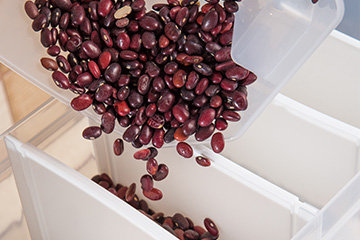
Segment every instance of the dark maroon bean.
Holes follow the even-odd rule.
[[[156,44],[156,37],[154,33],[154,32],[145,31],[142,35],[141,37],[142,45],[145,47],[143,48],[149,49],[153,48]]]
[[[69,80],[62,72],[58,71],[54,71],[52,75],[53,80],[55,84],[59,87],[63,89],[68,89],[70,87],[70,83]]]
[[[200,63],[196,64],[193,64],[193,66],[194,70],[201,74],[205,76],[211,76],[213,72],[210,66],[204,63]]]
[[[76,84],[71,83],[69,89],[71,91],[76,94],[81,94],[85,93],[85,88],[81,87]]]
[[[176,44],[174,43],[169,44],[167,47],[166,47],[162,49],[161,50],[161,54],[164,55],[169,55],[175,51],[176,49]]]
[[[43,14],[38,14],[40,15],[36,16],[32,23],[32,28],[35,32],[39,31],[44,28],[47,27],[48,24],[46,16]]]
[[[189,14],[188,23],[192,23],[195,22],[195,21],[198,16],[199,7],[198,5],[194,5],[190,7],[189,10]]]
[[[223,23],[225,21],[226,17],[226,12],[222,6],[218,4],[215,5],[215,10],[216,10],[219,16],[219,23]]]
[[[181,31],[177,25],[173,22],[169,22],[171,23],[166,24],[164,28],[164,32],[167,38],[175,42],[176,41],[177,41],[180,36],[181,32]]]
[[[173,115],[179,122],[183,123],[187,120],[189,119],[190,115],[189,111],[184,107],[185,106],[181,104],[177,104],[172,107],[172,111]]]
[[[138,58],[138,54],[136,52],[129,50],[124,50],[122,51],[121,51],[119,55],[120,57],[121,58],[125,60],[134,60]]]
[[[139,29],[139,25],[137,21],[133,20],[132,20],[128,23],[127,28],[127,30],[130,32],[137,32]]]
[[[60,48],[58,46],[54,45],[52,46],[47,49],[47,53],[51,56],[57,56],[60,52]]]
[[[111,63],[106,69],[104,73],[104,76],[107,81],[111,83],[114,83],[118,81],[121,75],[121,68],[120,64],[116,63]]]
[[[143,0],[134,0],[131,5],[132,10],[137,11],[138,11],[142,10],[145,6],[145,1]]]
[[[162,199],[162,195],[163,196],[161,191],[160,190],[156,188],[153,188],[149,191],[143,191],[143,195],[147,198],[151,200],[156,201]]]
[[[223,150],[225,146],[225,142],[223,134],[220,132],[214,133],[211,139],[211,145],[212,149],[215,153],[219,153]]]
[[[200,127],[196,133],[195,134],[195,139],[198,141],[203,141],[210,137],[214,131],[215,130],[215,126],[212,122],[209,126],[205,127]]]
[[[54,27],[54,28],[51,29],[52,40],[52,44],[50,45],[55,45],[57,43],[58,37],[58,29]]]
[[[221,49],[217,51],[216,50],[215,57],[216,61],[221,62],[225,62],[231,60],[231,47],[225,47]]]
[[[221,88],[227,91],[231,91],[231,92],[235,90],[238,86],[238,83],[235,81],[234,81],[224,78],[221,82],[220,84]]]
[[[144,29],[147,31],[155,31],[159,26],[159,22],[154,18],[150,16],[145,16],[139,20],[139,25]]]
[[[141,126],[146,122],[147,118],[145,111],[145,106],[142,106],[138,111],[135,116],[135,124],[139,125],[140,126]]]
[[[93,108],[94,112],[100,115],[104,114],[106,112],[106,108],[104,104],[100,102],[95,102],[94,100],[93,104]]]
[[[223,118],[228,121],[239,121],[241,119],[240,115],[236,112],[231,110],[224,110],[222,113]]]
[[[218,43],[214,42],[208,42],[207,44],[206,42],[205,50],[210,53],[210,54],[215,55],[216,52],[222,49],[222,48]]]
[[[179,228],[185,231],[185,230],[189,229],[189,223],[183,215],[179,213],[175,213],[177,214],[174,214],[172,218],[174,223],[175,227]]]
[[[111,85],[107,84],[102,84],[98,89],[95,94],[95,99],[100,102],[104,102],[107,99],[112,95],[113,87]]]
[[[170,13],[170,11],[168,7],[166,6],[162,7],[159,11],[159,13],[158,13],[160,17],[165,24],[169,24],[167,23],[171,22]]]
[[[111,113],[109,112],[107,112],[103,114],[101,120],[101,128],[104,133],[109,134],[114,130],[115,124],[115,116]]]
[[[29,18],[34,19],[39,15],[38,9],[34,2],[32,1],[26,1],[24,5],[24,7],[25,11]]]
[[[156,129],[153,134],[152,141],[153,146],[157,148],[161,148],[163,146],[164,142],[163,138],[165,133],[165,132],[162,128],[160,129]]]
[[[242,85],[248,85],[256,81],[257,80],[257,76],[253,73],[251,72],[249,72],[248,76],[244,79],[239,82]]]
[[[223,4],[224,5],[224,9],[228,12],[230,13],[234,13],[238,11],[239,8],[237,3],[235,1],[231,0],[225,0]]]
[[[83,138],[90,140],[93,140],[101,136],[102,132],[100,128],[101,127],[95,126],[91,126],[86,128],[85,128],[82,133]]]
[[[99,183],[99,185],[106,189],[107,189],[111,186],[110,185],[107,181],[101,180]]]
[[[160,68],[152,61],[147,61],[145,65],[145,73],[146,73],[152,78],[153,78],[157,77],[160,73]]]
[[[111,0],[100,0],[98,4],[98,8],[97,9],[98,15],[102,17],[106,17],[110,12],[113,7],[113,4]]]
[[[221,35],[220,34],[219,41],[220,43],[225,46],[228,45],[230,45],[232,42],[232,37],[233,31],[232,29],[226,32]]]
[[[138,108],[142,106],[144,99],[144,97],[135,90],[133,88],[130,92],[129,97],[128,95],[128,99],[129,105],[133,108]]]
[[[62,72],[67,73],[69,73],[71,69],[70,62],[69,64],[68,60],[63,56],[60,55],[56,57],[56,60],[58,65]]]
[[[156,77],[152,82],[152,86],[153,88],[156,92],[160,92],[165,88],[165,84],[164,80],[160,77]]]
[[[245,93],[240,91],[235,91],[231,93],[231,99],[229,99],[228,103],[231,104],[232,108],[233,106],[235,110],[242,111],[247,109],[248,104],[247,97]]]
[[[158,170],[157,171],[153,176],[153,180],[158,181],[160,181],[166,178],[169,172],[169,167],[168,169],[167,165],[163,164],[159,164],[158,166]]]
[[[140,180],[141,186],[141,188],[145,191],[150,191],[153,187],[153,180],[151,176],[147,174],[146,174],[142,176]]]
[[[235,66],[233,67],[228,69],[225,73],[226,77],[229,79],[236,81],[242,80],[248,76],[249,72],[248,70],[240,66]]]
[[[157,4],[153,4],[152,7],[153,10],[158,11],[162,8],[164,7],[168,7],[168,5],[164,3],[155,3]]]
[[[130,46],[130,38],[128,34],[124,32],[122,32],[118,34],[116,39],[116,43],[118,47],[122,50],[125,50],[129,48]]]
[[[123,100],[127,99],[128,95],[129,97],[130,92],[130,88],[128,86],[124,86],[120,88],[117,93],[117,97],[119,100]]]
[[[192,55],[202,55],[203,51],[203,47],[199,44],[195,42],[187,40],[184,46],[184,49],[187,54]]]
[[[195,88],[195,94],[200,95],[204,93],[208,86],[209,82],[210,81],[206,78],[202,78],[198,83]]]
[[[88,5],[88,13],[91,20],[97,21],[98,19],[97,9],[98,3],[97,1],[91,1]]]
[[[79,5],[74,5],[71,9],[71,20],[72,24],[76,25],[80,25],[84,22],[85,18],[85,11],[83,7]]]
[[[183,0],[182,2],[181,0],[181,5],[184,6],[190,6],[195,4],[199,1],[197,0]]]
[[[211,33],[209,32],[205,32],[202,30],[200,30],[198,34],[201,40],[206,43],[214,41],[214,39]]]
[[[100,30],[100,36],[103,41],[104,42],[106,46],[111,48],[113,46],[113,42],[108,31],[106,29],[102,28]]]
[[[160,97],[157,102],[157,107],[159,112],[168,112],[171,108],[175,101],[175,95],[173,94],[169,91],[166,90],[162,92]]]
[[[194,106],[198,108],[199,108],[205,105],[208,101],[209,100],[207,96],[203,94],[196,96],[194,100],[193,101]]]
[[[195,133],[195,132],[197,128],[197,123],[195,119],[189,119],[183,124],[182,129],[182,131],[185,136],[189,136]]]
[[[128,142],[133,142],[139,134],[140,133],[140,129],[139,126],[135,125],[131,125],[131,126],[127,128],[123,134],[123,139]]]
[[[204,17],[202,21],[201,27],[203,31],[208,32],[214,28],[218,23],[218,13],[214,10],[216,9],[213,9],[209,11],[204,15]]]
[[[59,25],[60,29],[65,30],[66,30],[69,24],[70,20],[70,13],[67,12],[63,14],[60,19]]]
[[[187,76],[186,72],[182,69],[178,69],[173,76],[172,82],[175,87],[180,88],[184,86],[186,82]]]
[[[55,6],[56,6],[63,10],[69,11],[71,9],[72,5],[72,4],[71,0],[55,0]]]
[[[81,87],[86,87],[90,85],[92,83],[93,79],[92,75],[88,72],[84,72],[77,76],[76,81],[77,84]]]
[[[138,140],[139,138],[140,143],[144,145],[146,145],[150,143],[152,137],[153,131],[149,126],[145,124],[145,125],[142,126],[140,134]]]
[[[195,99],[194,98],[196,97],[196,95],[193,90],[187,90],[187,89],[183,87],[182,89],[181,87],[180,95],[183,99],[187,101],[191,101]]]
[[[81,66],[79,65],[77,65],[73,67],[70,72],[68,76],[70,81],[73,82],[75,82],[77,77],[83,72],[83,70]]]
[[[205,218],[204,221],[204,225],[208,232],[213,236],[217,237],[219,234],[218,228],[217,227],[213,221],[209,218]]]
[[[155,114],[147,120],[147,124],[152,128],[157,129],[161,129],[163,126],[165,122],[165,118],[161,115],[159,114]]]
[[[46,69],[50,71],[56,71],[58,69],[58,65],[57,64],[53,59],[49,58],[41,58],[40,61],[42,66]]]
[[[208,108],[200,113],[200,115],[198,119],[198,123],[200,127],[206,127],[210,125],[213,121],[215,118],[216,111],[212,108]]]
[[[152,175],[156,174],[156,173],[158,170],[158,162],[153,158],[151,158],[147,161],[146,165],[146,169],[149,174]]]
[[[319,1],[317,0],[312,0],[312,3],[315,4]]]
[[[191,146],[188,143],[184,142],[179,142],[176,147],[177,152],[182,156],[186,158],[191,158],[193,154],[193,150]]]
[[[221,106],[223,101],[221,97],[218,95],[213,95],[210,99],[210,107],[215,108],[217,108]]]
[[[101,54],[101,50],[98,45],[93,42],[93,41],[88,40],[82,43],[82,48],[86,54],[88,56],[92,59],[96,58]]]
[[[233,67],[237,65],[231,60],[231,61],[224,62],[219,64],[215,65],[215,70],[218,71],[224,72]]]
[[[164,141],[165,143],[169,143],[175,140],[174,136],[176,129],[177,128],[173,127],[169,129],[164,135]]]
[[[220,89],[219,85],[215,84],[210,84],[205,91],[205,95],[209,97],[211,97],[218,93],[220,90]]]
[[[144,149],[136,151],[133,155],[134,158],[140,160],[144,160],[148,158],[148,157],[151,153],[152,152],[148,149]]]
[[[47,28],[45,28],[41,30],[40,40],[42,45],[45,47],[48,47],[52,45],[53,44],[53,40],[52,36],[53,38],[51,31]]]
[[[66,42],[65,46],[66,50],[70,52],[74,52],[78,50],[82,42],[80,38],[76,36],[73,36],[69,38]]]
[[[211,165],[211,161],[207,158],[202,156],[197,156],[195,159],[197,163],[201,166],[206,167]]]
[[[125,195],[128,188],[129,187],[123,186],[119,189],[118,189],[117,193],[119,198],[123,200],[125,200]]]
[[[185,239],[194,240],[200,239],[200,234],[195,231],[191,229],[187,229],[184,233],[184,236],[187,238]]]
[[[176,22],[178,26],[182,27],[187,23],[189,16],[189,9],[186,7],[182,7],[178,12],[176,15],[175,19],[175,23]]]
[[[117,82],[117,86],[121,87],[126,86],[128,85],[130,81],[130,77],[129,75],[121,74],[120,75],[120,76]]]
[[[128,188],[125,194],[125,200],[126,202],[130,202],[135,197],[136,185],[135,183],[132,183]]]
[[[150,77],[146,74],[144,74],[140,76],[137,83],[137,89],[140,94],[144,95],[148,92],[150,87],[151,81]]]
[[[185,84],[186,89],[192,90],[191,89],[195,88],[199,80],[199,76],[196,71],[191,71],[188,76],[187,81]]]
[[[83,94],[81,95],[76,97],[72,99],[71,104],[70,104],[73,109],[77,111],[81,111],[86,109],[87,108],[91,105],[93,101],[91,96],[88,94]]]
[[[222,118],[218,118],[217,120],[216,118],[215,125],[217,130],[221,131],[225,130],[228,126],[228,124],[226,120]]]

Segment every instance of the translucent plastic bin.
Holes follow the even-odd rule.
[[[117,136],[104,135],[93,142],[81,138],[81,131],[89,123],[85,117],[60,103],[54,100],[21,124],[13,128],[4,136],[32,237],[34,239],[117,239],[121,236],[128,239],[176,239],[168,232],[128,205],[88,179],[99,172],[108,172],[115,181],[127,185],[138,180],[145,172],[144,162],[132,159],[132,155],[135,150],[127,145],[124,154],[119,157],[113,156],[110,142]],[[158,162],[165,162],[170,168],[169,176],[164,181],[155,183],[164,193],[164,198],[158,202],[147,201],[152,209],[170,215],[180,212],[189,217],[196,223],[201,225],[204,218],[209,217],[215,220],[221,232],[221,239],[289,239],[307,222],[313,217],[317,210],[309,205],[299,201],[297,197],[268,182],[225,158],[214,154],[205,147],[195,147],[195,154],[202,154],[212,159],[212,165],[207,168],[198,166],[194,160],[181,158],[172,148],[163,149],[157,158]],[[45,124],[39,124],[39,119],[46,119]],[[142,193],[138,192],[138,196],[143,199]]]
[[[310,0],[245,0],[239,3],[240,9],[235,20],[232,55],[234,60],[243,66],[255,72],[258,76],[258,80],[253,84],[249,86],[249,105],[247,110],[242,113],[242,120],[238,123],[232,123],[224,133],[228,141],[240,137],[250,125],[259,115],[275,96],[283,85],[299,68],[341,20],[344,11],[342,0],[323,0],[313,5]],[[0,60],[8,66],[37,86],[68,105],[74,95],[69,91],[65,91],[55,86],[48,71],[44,70],[38,62],[41,57],[46,56],[46,52],[39,42],[39,34],[32,31],[31,22],[24,12],[23,7],[24,1],[18,0],[2,0],[0,4],[0,15],[3,20],[0,25],[0,29],[2,33],[2,43],[0,47]],[[91,118],[99,122],[99,117],[90,109],[83,112]],[[147,1],[148,10],[153,3],[162,1]],[[16,21],[10,21],[6,19],[16,19]],[[116,131],[122,131],[119,126]],[[15,53],[15,49],[21,56]]]

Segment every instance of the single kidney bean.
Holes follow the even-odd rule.
[[[54,45],[52,46],[47,49],[47,53],[51,56],[55,56],[59,55],[60,51],[60,48],[58,46]]]
[[[147,120],[147,124],[152,128],[157,129],[161,129],[163,126],[165,122],[165,118],[161,115],[159,114],[155,114]]]
[[[184,122],[184,123],[181,129],[182,129],[182,131],[185,136],[189,136],[195,133],[195,132],[197,128],[197,121],[193,118],[191,118]]]
[[[128,202],[129,202],[135,197],[136,185],[135,183],[132,183],[128,188],[125,194],[125,201]]]
[[[198,108],[199,108],[205,105],[209,100],[207,96],[203,94],[196,96],[194,100],[193,101],[194,106]]]
[[[85,18],[85,11],[83,7],[79,5],[74,5],[71,9],[71,20],[72,24],[76,25],[80,25],[84,22]]]
[[[225,146],[225,142],[223,134],[220,132],[214,133],[211,139],[211,145],[212,149],[215,153],[219,153],[223,150]]]
[[[146,145],[150,143],[152,137],[153,131],[151,127],[150,127],[146,124],[142,125],[142,126],[140,134],[138,138],[141,144]]]
[[[234,66],[226,70],[225,74],[227,78],[232,80],[237,81],[242,80],[248,76],[249,72],[248,70],[240,66]]]
[[[136,139],[140,132],[140,130],[139,126],[135,125],[131,125],[131,126],[127,128],[123,134],[123,139],[128,142],[132,142]]]
[[[152,142],[153,146],[157,148],[161,148],[163,146],[164,142],[163,138],[165,133],[165,132],[162,128],[160,129],[156,129],[153,134]]]
[[[96,126],[92,126],[85,128],[82,133],[83,138],[90,140],[93,140],[101,136],[102,132],[100,127]]]
[[[180,88],[185,85],[187,76],[186,72],[182,69],[178,69],[175,73],[173,77],[173,80],[172,81],[174,86],[178,88]]]
[[[155,175],[158,170],[158,163],[156,159],[152,158],[151,158],[147,161],[146,165],[146,169],[149,174],[153,176],[154,175]]]
[[[202,21],[201,27],[203,31],[208,32],[214,28],[218,23],[218,15],[217,11],[214,10],[216,9],[213,9],[209,11],[204,15],[204,17]]]
[[[205,93],[206,96],[211,97],[218,93],[221,90],[219,85],[217,84],[210,84],[206,89],[204,93]]]
[[[113,106],[114,106],[115,111],[121,116],[123,117],[127,115],[128,113],[129,115],[130,109],[127,104],[126,101],[118,101],[116,102],[115,102]]]
[[[66,12],[63,14],[62,15],[60,19],[59,26],[60,29],[65,30],[67,29],[70,21],[70,13]]]
[[[205,218],[204,221],[204,225],[208,232],[213,236],[217,237],[219,235],[219,231],[217,227],[213,221],[209,218]]]
[[[95,61],[91,60],[88,63],[89,70],[96,79],[100,78],[101,74],[101,72],[98,66]]]
[[[137,11],[138,11],[142,10],[145,6],[145,1],[143,0],[134,0],[131,5],[132,10]]]
[[[181,214],[179,213],[175,213],[172,218],[174,222],[175,227],[179,228],[185,231],[185,230],[189,229],[189,223],[185,217]]]
[[[82,43],[82,48],[87,56],[91,58],[92,59],[96,58],[101,54],[101,50],[98,45],[93,42],[93,41],[88,40]]]
[[[56,71],[53,72],[52,77],[55,84],[59,87],[63,89],[68,89],[70,86],[70,82],[68,78],[61,72],[56,70]]]
[[[26,1],[24,5],[24,8],[26,13],[30,19],[35,19],[39,14],[38,9],[34,2],[32,1]]]
[[[200,127],[198,130],[195,134],[195,139],[198,141],[203,141],[210,137],[213,133],[215,129],[215,125],[212,123],[206,127]]]
[[[184,46],[184,49],[187,54],[192,55],[202,55],[204,50],[203,46],[200,44],[193,41],[191,41],[187,40]],[[190,57],[186,59],[190,59],[188,61],[193,58]]]
[[[254,73],[250,72],[249,72],[248,76],[244,79],[239,81],[239,84],[244,85],[248,85],[256,81],[257,80],[257,76]]]
[[[50,71],[56,71],[58,69],[58,65],[53,59],[44,57],[40,59],[41,65],[46,69]]]
[[[128,34],[124,32],[122,32],[118,34],[116,40],[116,44],[120,49],[125,50],[129,48],[130,46],[130,38]]]
[[[154,33],[155,32],[146,31],[144,32],[143,33],[141,37],[142,45],[145,47],[143,48],[149,49],[153,48],[156,44],[156,37]]]
[[[133,108],[137,108],[141,107],[144,101],[144,97],[135,90],[133,89],[132,88],[128,97],[128,101],[129,105]]]
[[[128,188],[129,187],[124,186],[122,187],[119,189],[118,189],[117,193],[119,198],[123,200],[125,200],[125,195]]]
[[[164,141],[165,143],[169,143],[173,141],[174,140],[175,140],[174,136],[176,129],[177,128],[173,127],[169,129],[164,135]]]
[[[135,116],[135,120],[134,120],[137,125],[141,126],[146,122],[147,118],[145,111],[145,106],[142,106],[138,111]]]
[[[166,178],[169,172],[169,167],[168,169],[167,165],[163,164],[159,164],[158,167],[157,172],[152,176],[154,181],[160,181]]]
[[[48,47],[52,45],[53,43],[53,37],[51,31],[47,28],[45,28],[41,30],[40,40],[42,45],[45,47]]]
[[[211,165],[211,161],[207,158],[202,156],[197,156],[195,159],[196,161],[200,166],[207,167]],[[202,233],[198,232],[201,234],[204,232],[206,231],[203,231]]]
[[[177,128],[174,134],[174,136],[175,140],[179,141],[182,142],[180,141],[184,141],[189,137],[185,135],[184,134],[182,128],[183,127],[178,127],[180,128]]]
[[[75,82],[77,77],[83,72],[83,70],[81,66],[79,65],[77,65],[73,67],[70,72],[68,76],[70,81],[73,82]],[[90,89],[88,90],[92,91]],[[90,88],[90,86],[88,87]]]
[[[187,90],[187,89],[183,87],[182,89],[181,87],[180,95],[183,99],[187,101],[191,101],[195,99],[194,98],[196,97],[196,95],[193,90]]]
[[[230,30],[220,35],[219,40],[220,43],[225,46],[230,45],[232,42],[232,37],[233,31],[231,28]]]
[[[193,23],[196,19],[198,16],[199,11],[199,7],[198,5],[194,5],[190,7],[189,10],[189,14],[188,23]]]
[[[160,190],[156,188],[153,188],[149,191],[144,191],[143,189],[143,195],[149,199],[155,201],[162,199],[163,195],[161,191]]]
[[[77,76],[76,81],[77,84],[81,87],[86,87],[90,85],[93,81],[93,78],[89,72],[84,72]],[[99,101],[98,98],[97,100]]]
[[[138,57],[138,53],[135,52],[130,50],[124,50],[122,51],[121,51],[119,55],[122,59],[130,61],[131,60],[136,60]]]
[[[173,42],[177,41],[180,36],[181,32],[181,31],[177,25],[173,22],[169,22],[171,23],[166,24],[164,28],[164,32],[167,38],[173,41]]]
[[[71,83],[69,89],[71,91],[76,94],[81,94],[85,93],[85,89],[84,88],[77,85],[78,84]]]
[[[112,57],[110,52],[106,51],[102,52],[99,56],[98,60],[98,64],[101,70],[102,70],[106,69],[109,65],[111,61]]]
[[[168,90],[164,90],[161,94],[160,97],[157,102],[157,107],[159,112],[168,112],[171,108],[173,105],[175,101],[175,95]]]
[[[189,16],[189,9],[186,7],[182,7],[178,12],[176,15],[175,19],[175,23],[176,22],[178,26],[182,27],[187,23]]]
[[[47,27],[48,23],[46,16],[44,14],[41,14],[37,15],[34,19],[32,23],[32,28],[35,32],[39,31],[44,28]]]
[[[139,78],[137,84],[137,89],[140,94],[145,95],[148,91],[150,87],[151,83],[151,81],[150,77],[146,74],[142,74]]]
[[[210,99],[210,103],[209,101],[210,107],[215,108],[217,108],[221,106],[223,102],[222,98],[218,95],[213,95]]]
[[[215,118],[216,111],[212,108],[208,108],[200,113],[200,115],[198,119],[198,123],[200,127],[206,127],[210,125],[213,121]]]
[[[223,4],[224,5],[224,9],[228,12],[230,13],[234,13],[238,11],[239,8],[237,3],[235,1],[231,0],[225,0]]]
[[[182,156],[186,158],[191,158],[193,154],[193,150],[191,146],[185,142],[179,142],[176,147],[177,152]]]
[[[56,57],[56,60],[58,65],[62,72],[67,73],[69,73],[71,69],[70,62],[69,64],[68,60],[63,56],[60,55]]]
[[[217,118],[215,122],[216,129],[220,131],[221,131],[225,130],[228,126],[228,124],[226,120],[222,118]]]
[[[183,123],[187,120],[189,119],[190,115],[189,111],[187,110],[183,104],[177,104],[172,107],[172,111],[173,115],[179,122]]]
[[[224,72],[233,67],[237,65],[231,60],[232,61],[229,61],[221,63],[215,65],[215,70],[217,71]]]
[[[153,187],[153,180],[151,176],[147,174],[146,174],[142,176],[140,180],[141,186],[141,188],[145,191],[150,191]]]
[[[144,149],[136,151],[133,155],[134,158],[140,160],[145,160],[149,157],[151,153],[150,149]]]
[[[114,132],[115,124],[115,117],[112,113],[108,112],[105,112],[101,117],[101,129],[104,133],[108,134],[112,133],[113,130]]]
[[[66,41],[65,46],[66,50],[72,53],[76,52],[78,50],[82,43],[82,40],[77,36],[72,36]],[[79,57],[81,57],[80,54],[79,55],[78,53]],[[84,57],[87,58],[87,56]]]
[[[226,47],[222,48],[220,50],[216,51],[215,56],[216,61],[221,62],[225,62],[231,60],[231,47]]]
[[[200,234],[196,232],[197,231],[191,229],[187,229],[184,233],[184,235],[186,238],[187,239],[192,240],[196,240],[200,238]]]
[[[198,83],[195,88],[195,93],[196,95],[200,95],[204,93],[208,86],[209,82],[210,81],[206,78],[202,78]]]
[[[93,104],[93,108],[94,112],[100,115],[104,114],[106,112],[106,108],[104,104],[99,102],[95,102],[94,100]]]
[[[98,4],[98,8],[97,9],[98,15],[102,17],[106,17],[110,12],[113,7],[113,4],[111,0],[100,0]]]
[[[238,83],[235,81],[224,78],[221,82],[220,84],[221,88],[227,91],[230,91],[231,92],[238,88]]]
[[[211,76],[213,72],[210,66],[204,63],[200,63],[196,64],[193,64],[193,66],[194,70],[201,74],[205,76]]]
[[[156,18],[150,17],[152,16],[146,16],[146,15],[139,20],[139,25],[144,29],[147,31],[154,31],[159,27],[159,23]]]
[[[104,76],[107,81],[111,83],[114,83],[118,81],[120,77],[121,73],[121,68],[120,64],[116,63],[111,63],[106,69],[104,73]]]
[[[222,113],[223,118],[228,121],[239,121],[241,117],[240,116],[237,112],[230,110],[224,110]]]
[[[81,111],[84,110],[90,106],[91,106],[92,102],[93,102],[92,97],[88,94],[83,94],[78,96],[74,98],[73,98],[70,104],[73,109],[77,111]]]
[[[146,108],[145,112],[147,117],[151,117],[154,116],[155,112],[156,114],[157,108],[155,103],[150,103],[152,104],[149,104]]]
[[[147,61],[145,65],[145,73],[146,73],[152,78],[153,78],[157,77],[160,73],[160,68],[152,61]]]

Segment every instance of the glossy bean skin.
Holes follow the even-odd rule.
[[[185,142],[179,142],[176,147],[177,152],[182,156],[185,158],[191,158],[193,155],[193,151],[192,147],[187,143]]]
[[[56,61],[52,60],[54,59],[48,58],[41,58],[40,61],[42,66],[46,69],[50,71],[56,71],[58,69],[58,65],[57,65]]]
[[[34,19],[39,15],[39,12],[37,7],[33,1],[26,1],[24,7],[25,11],[29,18]]]
[[[128,127],[123,134],[122,138],[126,141],[129,142],[133,142],[136,138],[140,132],[140,128],[136,125],[131,125],[133,126]]]
[[[143,191],[143,195],[149,199],[154,201],[158,201],[158,200],[162,199],[163,195],[161,191],[160,190],[156,188],[153,188],[149,191]]]
[[[152,177],[153,177],[153,180],[158,181],[160,181],[164,179],[168,176],[169,172],[169,167],[168,169],[167,165],[163,164],[159,164],[158,167],[157,171],[156,172]]]
[[[72,100],[70,104],[73,109],[77,111],[81,111],[86,109],[91,105],[93,101],[90,95],[88,94],[83,94],[79,96],[78,96],[73,99]]]
[[[145,191],[150,191],[153,187],[153,180],[151,176],[147,174],[146,174],[142,176],[140,180],[141,186],[141,188]]]
[[[70,86],[70,82],[68,78],[62,73],[59,71],[54,71],[52,75],[53,80],[55,84],[59,87],[63,89],[68,89]]]
[[[85,128],[82,133],[83,138],[85,139],[92,140],[96,139],[101,136],[102,132],[100,127],[96,126],[91,126],[86,128]]]

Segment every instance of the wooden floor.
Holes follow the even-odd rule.
[[[0,119],[1,117],[0,126],[0,130],[4,130],[20,120],[48,99],[50,98],[50,96],[15,73],[0,63]],[[4,126],[10,124],[10,126]]]

